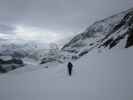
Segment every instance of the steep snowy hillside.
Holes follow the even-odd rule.
[[[63,47],[62,50],[67,52],[75,54],[80,57],[81,56],[82,56],[90,51],[95,48],[97,49],[100,48],[107,48],[112,49],[113,47],[118,48],[127,48],[133,45],[133,13],[133,9],[128,9],[130,10],[125,11],[110,17],[102,20],[100,21],[98,21],[85,30],[86,31],[82,33],[73,38],[70,42]]]
[[[133,98],[133,72],[132,74],[133,69],[132,64],[133,66],[132,58],[133,60],[133,54],[132,52],[133,48],[127,48],[129,49],[123,50],[109,51],[105,53],[100,53],[92,52],[73,63],[74,67],[72,77],[69,77],[67,72],[66,65],[68,64],[61,64],[47,69],[45,68],[40,70],[36,70],[31,72],[18,74],[17,73],[14,75],[15,72],[5,74],[0,76],[0,99],[3,100],[132,100]]]

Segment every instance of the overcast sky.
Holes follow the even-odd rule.
[[[41,38],[40,37],[46,41],[51,40],[55,41],[71,35],[74,34],[78,33],[82,31],[95,21],[96,21],[109,16],[117,13],[130,8],[133,7],[133,0],[0,0],[0,33],[5,33],[7,34],[22,33],[18,35],[26,38],[28,36],[30,39],[32,36],[35,37]]]

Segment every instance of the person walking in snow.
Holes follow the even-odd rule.
[[[72,75],[72,71],[73,65],[70,61],[67,66],[68,68],[68,73],[70,77]]]

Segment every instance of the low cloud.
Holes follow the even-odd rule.
[[[3,34],[14,34],[14,32],[16,28],[10,25],[0,24],[0,33]]]
[[[40,36],[42,38],[42,36],[47,38],[41,39],[44,41],[51,40],[53,40],[53,38],[56,38],[56,40],[60,39],[60,37],[64,39],[65,40],[69,37],[77,34],[83,31],[90,25],[96,21],[100,20],[109,16],[117,13],[130,8],[133,7],[133,0],[0,0],[0,33],[6,34],[11,34],[10,37],[15,37],[14,33],[17,34],[15,28],[19,26],[28,26],[28,27],[24,27],[24,36],[22,32],[21,31],[21,35],[26,37],[31,36],[32,38],[33,34],[33,33],[38,34],[40,34],[36,36]],[[30,31],[33,30],[28,28],[33,28],[31,27],[36,27],[41,29],[33,32]],[[37,32],[41,30],[45,32]],[[56,34],[56,36],[54,35],[52,34]],[[49,30],[48,31],[44,31]]]

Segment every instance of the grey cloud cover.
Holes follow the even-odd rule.
[[[66,33],[76,33],[82,31],[91,24],[95,21],[96,21],[109,16],[113,14],[117,13],[130,8],[133,7],[133,0],[0,0],[0,24],[20,25],[31,26],[43,28],[51,31],[54,32],[54,31],[58,33],[66,35]],[[7,30],[9,30],[8,27]]]
[[[7,34],[14,34],[14,32],[16,28],[10,25],[8,25],[0,24],[0,33]]]

